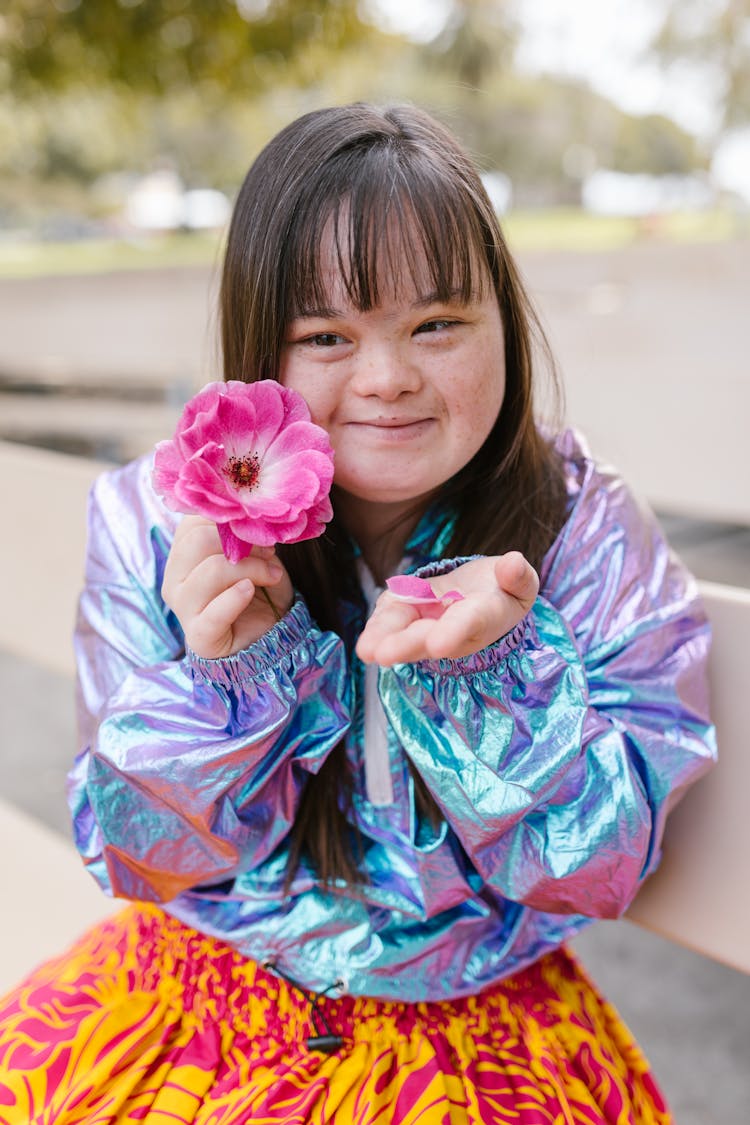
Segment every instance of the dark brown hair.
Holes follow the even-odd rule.
[[[451,133],[426,113],[411,106],[379,107],[358,104],[315,111],[291,123],[270,142],[253,163],[238,195],[228,236],[221,289],[221,333],[225,379],[277,378],[288,324],[299,311],[330,304],[320,262],[324,230],[333,230],[343,280],[352,303],[362,311],[378,305],[384,285],[396,290],[403,270],[428,269],[437,298],[446,301],[457,292],[466,302],[490,282],[498,300],[504,330],[506,389],[500,413],[484,444],[468,464],[441,487],[438,499],[455,513],[455,527],[446,554],[497,554],[517,548],[537,569],[565,519],[565,492],[558,458],[536,424],[532,391],[534,355],[542,355],[555,387],[554,368],[545,339],[476,168]],[[357,867],[345,812],[352,792],[342,743],[306,785],[292,835],[290,876],[304,850],[322,879],[356,881]],[[335,516],[323,538],[280,549],[280,555],[321,628],[339,630],[338,606],[342,596],[351,595],[352,574],[350,541]],[[415,774],[416,792],[423,812],[433,816],[436,808]]]

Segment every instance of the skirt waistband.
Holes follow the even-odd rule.
[[[444,1034],[458,1021],[464,1034],[484,1035],[489,1025],[499,1019],[507,1025],[515,1002],[526,1012],[531,1004],[542,1023],[546,1007],[560,998],[555,983],[561,975],[570,976],[573,962],[566,949],[549,954],[534,964],[474,996],[445,1001],[411,1003],[345,995],[332,996],[307,992],[296,983],[249,959],[217,938],[195,931],[154,905],[132,904],[85,935],[81,944],[105,945],[116,956],[121,970],[126,967],[130,990],[158,994],[165,1003],[178,1006],[184,1017],[197,1020],[230,1021],[234,1028],[256,1035],[262,1030],[269,1038],[285,1041],[303,1039],[329,1030],[334,1034],[354,1039],[364,1023],[370,1036],[379,1028],[387,1035],[407,1035],[416,1027],[422,1033]],[[101,965],[103,950],[89,949],[83,957]],[[549,1011],[549,1022],[557,1020],[553,1010]]]

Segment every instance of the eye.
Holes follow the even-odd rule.
[[[453,327],[460,322],[447,318],[435,318],[424,322],[415,329],[415,334],[424,333],[436,333]]]
[[[299,341],[302,344],[319,348],[329,348],[337,346],[346,342],[344,337],[336,333],[330,332],[319,332],[306,337]]]

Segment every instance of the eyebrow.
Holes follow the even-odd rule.
[[[293,312],[293,319],[304,318],[310,318],[333,319],[343,317],[343,312],[331,306],[311,306],[298,309]]]
[[[467,303],[460,288],[456,287],[443,297],[435,290],[418,297],[410,306],[415,309],[419,309],[438,303],[457,303],[463,305]],[[293,319],[313,318],[330,319],[339,319],[345,317],[345,312],[332,306],[320,305],[322,306],[311,306],[299,309],[293,315]]]

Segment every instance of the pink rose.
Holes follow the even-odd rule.
[[[225,556],[234,563],[247,556],[253,545],[267,546],[304,540],[320,535],[332,515],[329,493],[333,478],[333,451],[326,431],[312,422],[309,410],[302,396],[272,380],[249,383],[234,381],[209,383],[185,405],[173,439],[156,444],[153,474],[154,487],[172,510],[204,516],[216,522]]]

